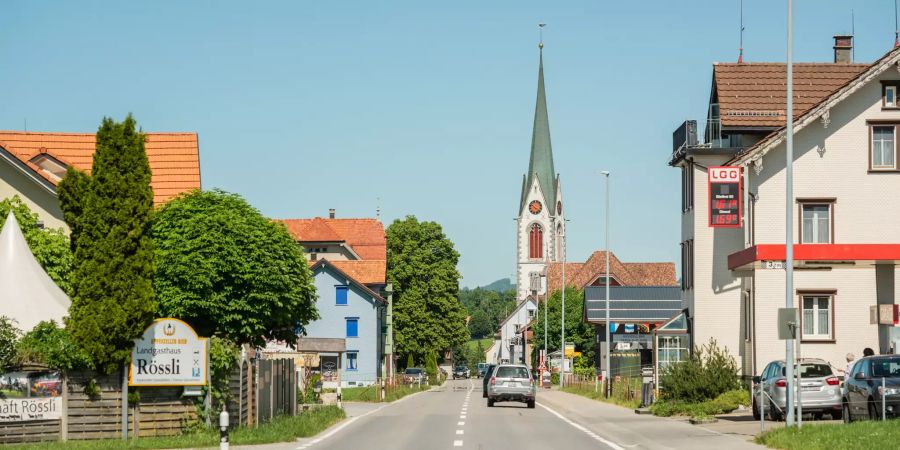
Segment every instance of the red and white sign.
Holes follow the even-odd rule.
[[[709,219],[709,227],[734,228],[740,228],[742,224],[742,204],[741,200],[742,188],[741,168],[728,166],[708,167]]]

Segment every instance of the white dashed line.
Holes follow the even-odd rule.
[[[465,422],[463,421],[459,421],[457,424],[457,426],[464,426],[465,424]]]
[[[538,403],[538,405],[568,424],[583,432],[593,439],[606,445],[614,450],[625,450],[623,447],[613,442],[599,436],[595,433],[581,425],[576,423],[550,408],[542,404]]]
[[[453,446],[456,447],[462,447],[463,445],[463,441],[461,440],[456,440],[453,442]]]
[[[460,429],[459,429],[455,431],[457,435],[462,435],[464,434],[464,430]]]

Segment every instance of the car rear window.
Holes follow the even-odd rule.
[[[822,377],[831,376],[833,373],[829,365],[825,364],[801,364],[801,378],[817,378]]]
[[[900,358],[880,358],[871,360],[872,368],[872,375],[875,377],[900,377]]]
[[[528,372],[525,368],[521,367],[499,367],[496,372],[495,377],[500,378],[529,378]]]

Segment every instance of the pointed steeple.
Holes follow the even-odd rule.
[[[529,167],[525,187],[521,201],[520,211],[524,204],[527,191],[532,185],[536,176],[550,211],[555,211],[556,195],[556,186],[555,182],[556,176],[553,161],[546,97],[544,84],[543,61],[542,55],[543,47],[543,41],[539,45],[540,56],[539,61],[538,84]]]

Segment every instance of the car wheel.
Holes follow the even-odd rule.
[[[536,408],[535,407],[535,401],[533,400],[527,402],[527,408],[532,409]]]
[[[852,423],[853,419],[850,412],[849,406],[846,400],[845,400],[842,405],[842,414],[843,422],[846,424]]]
[[[493,407],[494,405],[494,400],[490,399],[488,399],[487,404],[488,407]]]
[[[758,405],[757,405],[756,401],[751,402],[752,412],[754,420],[760,420],[761,417]]]
[[[878,420],[880,417],[877,410],[874,399],[869,399],[868,407],[869,419],[872,420]]]

